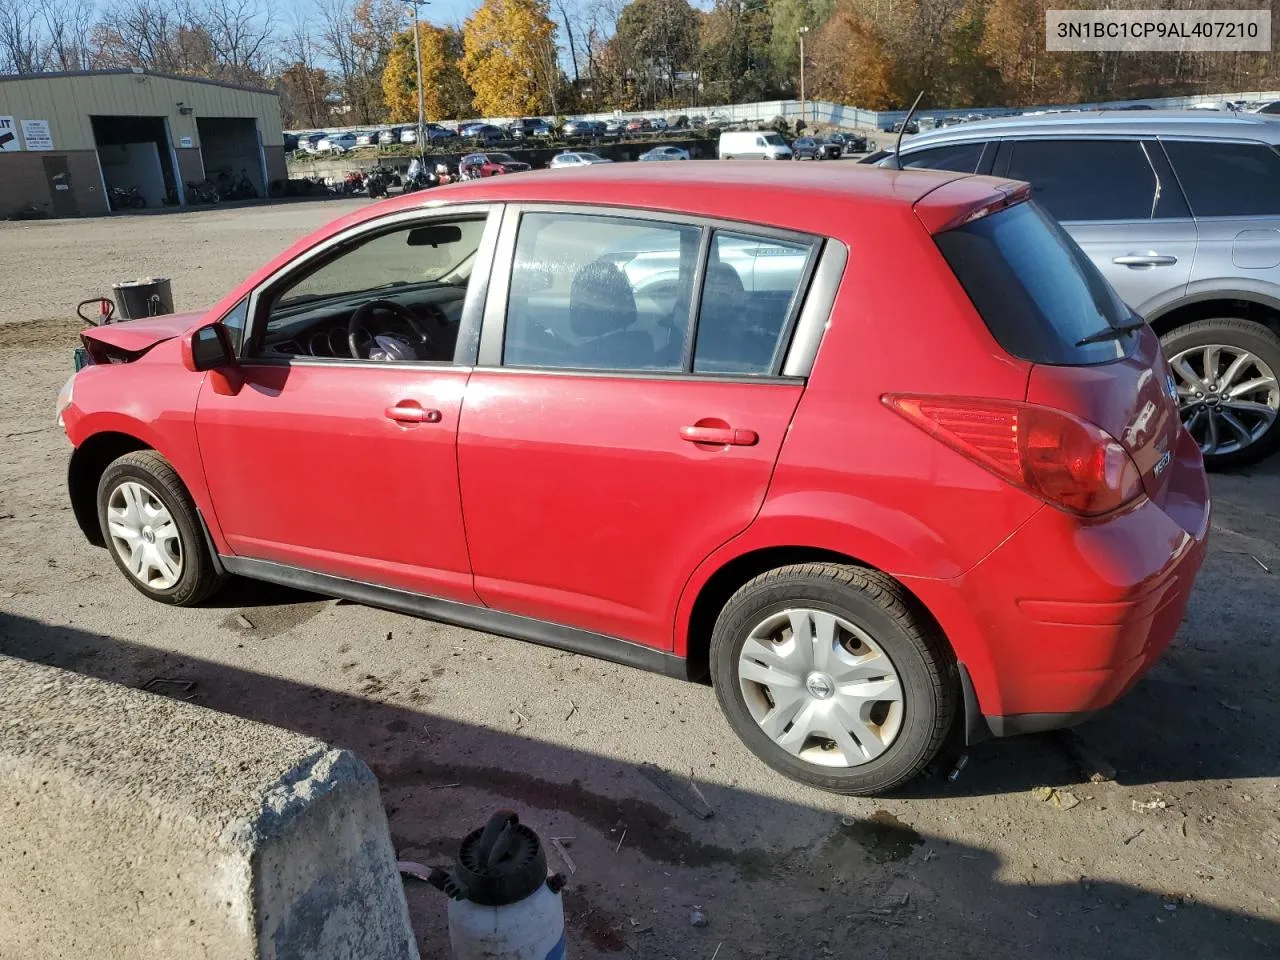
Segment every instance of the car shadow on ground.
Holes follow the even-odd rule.
[[[1041,883],[1007,874],[998,855],[983,845],[984,825],[974,824],[968,845],[921,834],[883,811],[857,819],[721,784],[697,784],[717,814],[709,822],[697,819],[657,788],[635,763],[514,733],[461,723],[431,712],[430,677],[424,677],[416,708],[335,691],[0,612],[0,652],[140,688],[156,676],[193,680],[200,706],[297,731],[356,751],[378,774],[398,854],[431,864],[446,864],[460,838],[498,806],[512,806],[546,836],[569,835],[577,869],[564,895],[574,956],[596,958],[624,951],[633,956],[786,958],[937,956],[1000,960],[1007,957],[1212,958],[1273,956],[1280,947],[1280,923],[1125,885],[1080,877],[1071,882]],[[407,894],[423,957],[445,957],[444,904],[434,892],[407,880]],[[761,824],[800,824],[809,838],[799,845],[778,846]],[[711,926],[703,930],[690,924],[690,904],[703,905]],[[981,785],[985,763],[977,762],[960,782]],[[1013,749],[1035,752],[1035,740]]]

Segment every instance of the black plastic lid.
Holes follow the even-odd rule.
[[[518,814],[509,810],[500,810],[494,813],[485,827],[472,832],[462,841],[457,860],[455,879],[465,892],[465,898],[479,905],[500,906],[516,903],[536,892],[547,879],[547,865],[545,852],[537,835],[532,829],[519,823]]]

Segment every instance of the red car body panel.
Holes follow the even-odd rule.
[[[456,455],[457,427],[468,370],[439,368],[426,373],[397,366],[245,366],[241,368],[243,383],[233,391],[220,392],[207,384],[200,397],[196,420],[207,485],[226,545],[235,553],[464,602],[476,603],[462,522]],[[413,403],[440,413],[438,422],[403,423],[382,415],[389,407]]]
[[[658,388],[649,380],[477,370],[468,385],[458,451],[464,513],[478,595],[490,606],[671,650],[671,612],[689,572],[707,555],[750,525],[764,499],[777,453],[802,390],[798,385],[719,382],[708,380],[673,381]],[[752,430],[759,438],[753,445],[701,446],[681,438],[681,427],[697,424]]]
[[[479,180],[381,201],[336,222],[281,254],[207,313],[96,329],[87,334],[144,357],[130,364],[89,367],[78,375],[65,429],[76,446],[102,430],[131,434],[169,458],[190,489],[220,554],[249,556],[537,618],[689,656],[690,618],[702,588],[729,562],[768,548],[807,548],[839,554],[892,574],[923,604],[967,669],[982,713],[996,720],[1023,714],[1078,714],[1110,703],[1154,661],[1175,633],[1207,544],[1209,497],[1199,453],[1162,392],[1167,371],[1150,330],[1123,361],[1090,367],[1042,368],[1001,350],[930,236],[985,206],[1017,201],[1017,188],[992,180],[939,171],[711,162],[700,164],[598,165],[565,179],[554,172]],[[752,195],[749,222],[841,240],[851,252],[811,374],[802,383],[634,377],[459,367],[242,366],[225,374],[192,374],[181,364],[178,333],[224,314],[302,252],[353,226],[395,212],[447,204],[545,202],[645,209],[726,220],[744,220],[743,190]],[[1055,508],[957,453],[879,402],[888,391],[1026,401],[1064,409],[1103,428],[1124,444],[1143,475],[1144,494],[1113,514],[1086,521]],[[683,440],[680,428],[701,423],[754,431],[755,444],[709,448]],[[440,411],[440,422],[404,425],[382,414],[404,400]]]

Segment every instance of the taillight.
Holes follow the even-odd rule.
[[[979,398],[885,395],[885,404],[965,457],[1054,506],[1089,518],[1108,513],[1134,500],[1143,491],[1139,469],[1119,442],[1102,429],[1061,410],[1032,404]]]

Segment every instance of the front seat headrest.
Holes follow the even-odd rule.
[[[611,262],[597,259],[585,265],[575,275],[571,284],[569,304],[569,318],[571,331],[578,337],[593,338],[623,330],[635,323],[637,316],[637,308],[633,291],[623,271]]]

